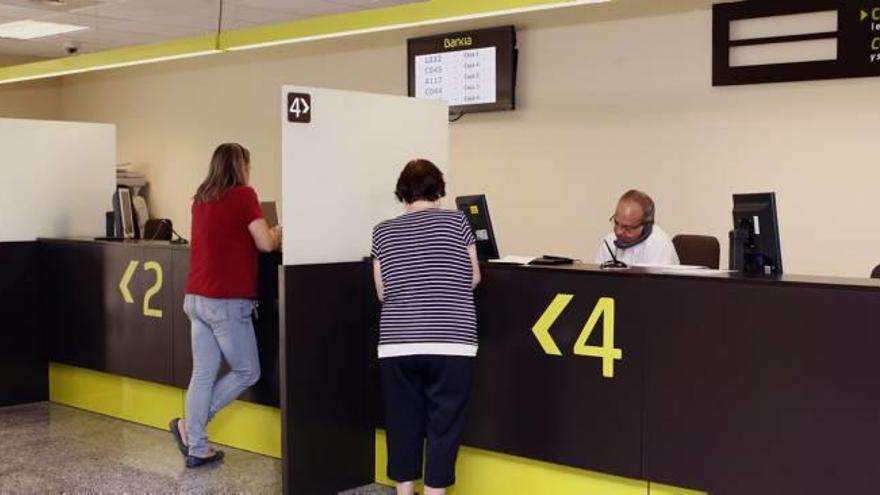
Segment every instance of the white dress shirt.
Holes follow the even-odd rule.
[[[614,252],[614,256],[619,260],[629,265],[679,265],[680,261],[669,236],[658,225],[654,225],[652,232],[646,240],[634,246],[627,248],[617,248],[613,241],[617,238],[613,232],[606,235],[604,240]],[[612,258],[604,243],[601,243],[595,260],[598,265]]]

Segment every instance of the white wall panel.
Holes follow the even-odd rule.
[[[372,227],[381,220],[401,214],[402,208],[393,195],[398,175],[408,160],[415,158],[428,158],[445,172],[449,162],[448,111],[445,103],[394,96],[344,91],[286,86],[282,90],[282,108],[286,106],[288,92],[311,94],[311,122],[307,124],[287,122],[286,111],[282,118],[282,183],[284,239],[284,264],[355,261],[369,255]]]
[[[42,237],[103,236],[105,221],[104,212],[112,208],[111,198],[115,188],[116,134],[114,125],[15,119],[0,119],[0,147],[3,151],[3,179],[0,183],[0,241],[27,241]]]

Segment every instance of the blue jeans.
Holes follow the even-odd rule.
[[[210,451],[207,441],[206,425],[219,410],[235,399],[246,389],[258,381],[260,374],[260,366],[255,335],[251,318],[254,303],[248,299],[214,299],[187,293],[184,302],[184,310],[190,319],[193,362],[192,376],[186,396],[186,407],[185,420],[190,455],[206,456]],[[218,380],[221,359],[225,359],[231,370]]]

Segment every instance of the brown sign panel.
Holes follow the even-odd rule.
[[[717,4],[713,6],[713,85],[717,86],[861,77],[880,75],[880,0],[851,1],[847,0],[800,0],[766,1],[752,1]],[[775,62],[770,58],[770,63],[737,63],[732,55],[738,51],[759,47],[772,54],[773,50],[803,49],[807,43],[826,42],[823,54],[816,56],[806,55],[803,61],[787,57]],[[791,18],[781,17],[802,14],[823,14],[832,19],[836,16],[836,23],[832,22],[826,27],[811,30],[808,22],[804,30],[790,29]],[[732,33],[732,23],[759,19],[766,27],[778,23],[781,29],[775,35],[772,28],[764,34]]]

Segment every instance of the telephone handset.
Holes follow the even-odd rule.
[[[645,241],[651,235],[653,227],[653,221],[645,223],[642,230],[642,234],[636,239],[630,242],[626,242],[615,239],[614,243],[616,247],[622,249],[626,249],[637,245]]]

